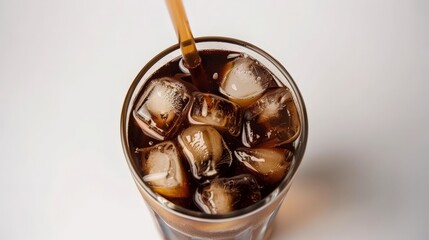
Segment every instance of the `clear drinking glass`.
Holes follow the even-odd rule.
[[[292,78],[283,66],[267,53],[255,46],[244,41],[222,37],[203,37],[195,39],[198,50],[220,49],[245,53],[254,58],[271,71],[277,81],[291,90],[300,116],[301,126],[301,134],[294,143],[295,148],[293,166],[290,174],[282,180],[278,187],[270,194],[259,202],[251,206],[227,214],[217,215],[212,215],[187,209],[174,204],[151,190],[141,179],[138,174],[132,156],[132,151],[129,146],[128,132],[131,112],[138,95],[145,83],[156,70],[174,59],[181,57],[181,52],[178,44],[168,48],[157,55],[145,65],[133,82],[126,96],[121,115],[121,135],[123,147],[128,164],[137,187],[150,209],[162,235],[166,239],[241,239],[245,240],[252,239],[269,239],[274,219],[284,199],[303,157],[307,142],[308,124],[305,106],[298,88]]]

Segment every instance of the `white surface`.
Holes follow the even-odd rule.
[[[428,178],[429,106],[426,93],[429,89],[429,5],[427,1],[389,1],[385,0],[343,1],[232,1],[186,0],[185,4],[195,36],[222,35],[247,40],[266,50],[283,63],[295,79],[306,101],[310,126],[308,148],[304,161],[277,219],[273,239],[427,239],[429,234],[427,227],[429,208]],[[53,0],[3,0],[0,5],[0,239],[159,239],[158,233],[138,192],[133,183],[122,152],[119,133],[119,117],[123,100],[130,83],[143,65],[158,52],[175,43],[176,39],[163,1],[109,0],[77,1]]]

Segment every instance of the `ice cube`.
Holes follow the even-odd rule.
[[[226,96],[232,101],[244,107],[249,105],[257,100],[269,86],[274,86],[275,83],[271,74],[266,68],[254,60],[248,57],[238,57],[225,66],[223,77],[219,88],[220,92]]]
[[[274,184],[279,182],[286,176],[288,172],[291,168],[292,158],[291,152],[285,149],[267,148],[239,148],[234,151],[234,154],[241,164],[253,174],[259,178],[259,179],[268,184]]]
[[[271,89],[253,104],[247,108],[243,115],[243,120],[242,141],[245,146],[250,147],[272,147],[277,146],[291,142],[297,138],[300,132],[300,121],[297,109],[292,95],[290,91],[287,87],[280,87],[282,88]]]
[[[209,125],[214,127],[220,130],[225,130],[229,132],[232,136],[238,136],[241,130],[241,126],[242,112],[240,106],[228,100],[223,98],[216,95],[197,92],[193,93],[193,102],[188,115],[189,122],[193,124],[205,125]]]
[[[229,167],[232,162],[232,153],[228,148],[222,137],[217,130],[209,126],[191,126],[178,135],[178,141],[182,149],[182,150],[190,165],[193,176],[198,179],[217,176],[220,171]]]
[[[141,160],[142,180],[155,192],[166,197],[183,198],[189,196],[190,192],[185,170],[181,161],[178,150],[172,141],[165,141],[154,146],[137,150],[141,155]]]
[[[203,212],[211,214],[223,214],[247,207],[259,201],[261,198],[260,188],[255,178],[248,174],[244,174],[228,178],[214,178],[211,182],[199,187],[196,192],[194,198],[197,205]]]
[[[144,92],[133,112],[135,118],[139,125],[146,134],[158,140],[164,140],[174,134],[184,118],[185,113],[187,112],[191,104],[191,90],[185,83],[177,79],[167,77],[156,79],[151,81]]]

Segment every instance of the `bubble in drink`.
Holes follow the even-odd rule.
[[[195,91],[192,105],[189,112],[189,119],[190,123],[194,124],[203,125],[209,125],[214,127],[220,130],[224,130],[228,132],[234,136],[239,136],[241,129],[241,124],[242,114],[240,106],[228,100],[213,94],[209,94],[197,92]]]
[[[232,101],[244,107],[249,105],[257,100],[269,86],[275,85],[272,75],[262,66],[254,60],[247,57],[238,57],[225,66],[224,75],[220,85],[220,92],[226,96]]]
[[[232,154],[222,137],[215,128],[208,126],[191,126],[178,135],[178,141],[186,158],[190,164],[192,173],[194,178],[198,179],[217,176],[222,170],[228,169],[232,162]]]
[[[242,136],[243,144],[248,147],[273,147],[292,142],[294,140],[298,137],[300,130],[300,121],[296,106],[294,102],[293,97],[290,91],[287,87],[283,87],[270,90],[254,103],[248,107],[244,113]]]
[[[267,148],[239,148],[234,151],[234,154],[239,161],[241,162],[241,166],[256,176],[266,184],[274,184],[280,182],[287,174],[291,168],[292,159],[292,155],[289,151],[285,149]]]
[[[133,114],[137,122],[146,134],[158,140],[165,140],[175,132],[183,120],[185,114],[189,108],[191,101],[191,90],[185,83],[177,79],[166,77],[152,80],[145,90],[136,107]]]
[[[253,205],[261,199],[260,188],[256,180],[253,176],[246,174],[239,175],[229,178],[215,178],[210,183],[200,186],[195,194],[194,198],[197,205],[203,212],[213,214],[224,214]]]
[[[141,155],[141,160],[142,180],[152,188],[152,190],[166,197],[179,198],[189,197],[190,193],[186,173],[182,164],[178,150],[172,141],[166,141],[150,147],[137,150]]]

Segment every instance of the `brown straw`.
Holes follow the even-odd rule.
[[[195,42],[193,37],[183,5],[182,0],[166,0],[166,2],[169,12],[171,18],[179,41],[185,66],[189,69],[196,68],[200,64],[201,60],[196,47]]]

